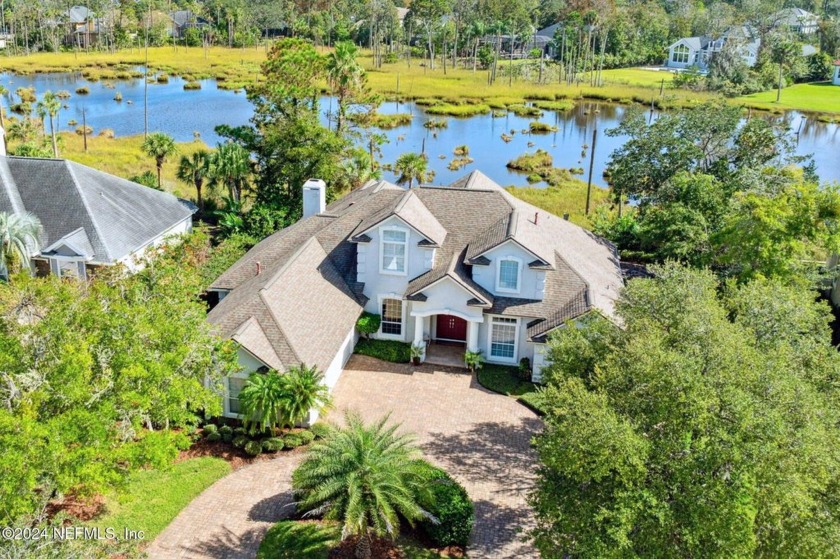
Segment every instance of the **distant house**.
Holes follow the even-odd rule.
[[[99,41],[102,23],[100,19],[94,16],[93,12],[84,6],[73,6],[65,13],[66,19],[67,33],[65,37],[65,43],[70,46],[81,48],[88,48],[97,44]]]
[[[832,82],[835,85],[840,85],[840,60],[836,60],[833,64],[834,64],[834,70]]]
[[[209,26],[209,22],[198,16],[193,12],[189,10],[179,10],[170,13],[169,16],[171,20],[170,35],[175,38],[180,39],[184,38],[185,32],[189,29],[202,29]]]
[[[819,18],[817,15],[800,8],[786,8],[771,15],[769,21],[771,28],[778,29],[786,29],[792,32],[804,35],[808,35],[815,34],[819,28]]]
[[[239,362],[244,371],[228,379],[223,414],[235,418],[240,412],[238,394],[250,373],[274,369],[281,372],[302,363],[319,367],[329,388],[334,387],[357,341],[356,321],[364,310],[381,316],[381,326],[374,338],[415,344],[423,351],[423,359],[432,360],[437,352],[481,351],[487,362],[516,366],[523,359],[533,365],[534,380],[540,381],[549,334],[592,311],[613,319],[614,304],[624,283],[616,250],[610,243],[574,224],[517,199],[477,170],[447,186],[425,186],[407,190],[384,181],[373,181],[326,206],[324,181],[310,180],[303,187],[303,219],[261,241],[209,286],[220,300],[207,317],[219,334],[239,343]]]
[[[85,279],[95,268],[122,264],[132,271],[139,267],[138,261],[149,248],[159,245],[171,236],[191,231],[193,210],[174,196],[93,169],[77,163],[64,160],[0,156],[0,212],[13,213],[30,212],[40,220],[43,230],[40,250],[31,255],[36,274]]]
[[[754,30],[748,26],[732,26],[715,39],[708,36],[688,37],[680,39],[668,47],[669,54],[665,66],[671,68],[677,68],[681,69],[695,67],[701,70],[706,70],[713,56],[727,45],[735,44],[738,52],[746,64],[751,67],[756,64],[760,44],[760,40]]]

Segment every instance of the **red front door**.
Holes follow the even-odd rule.
[[[437,315],[436,330],[436,338],[440,339],[465,341],[467,336],[467,321],[458,317],[450,315]]]

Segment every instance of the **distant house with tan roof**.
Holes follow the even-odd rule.
[[[533,363],[535,378],[539,379],[548,334],[592,310],[613,318],[614,304],[623,283],[617,252],[609,242],[574,224],[517,199],[478,171],[447,186],[423,186],[408,190],[383,181],[372,182],[325,207],[323,183],[309,180],[304,188],[304,216],[299,222],[261,241],[209,287],[221,299],[207,317],[223,336],[236,340],[243,372],[230,380],[224,406],[226,416],[238,415],[238,393],[250,372],[268,369],[282,370],[303,363],[319,367],[330,387],[335,385],[357,340],[355,323],[364,310],[381,316],[381,328],[373,337],[421,345],[428,357],[440,346],[482,352],[486,362],[516,365],[525,357]]]

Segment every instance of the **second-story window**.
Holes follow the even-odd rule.
[[[519,292],[520,274],[521,262],[517,259],[508,257],[499,259],[498,263],[497,278],[497,291],[504,292]]]
[[[389,274],[397,274],[402,275],[406,274],[406,259],[407,253],[408,235],[407,231],[400,229],[382,229],[381,256],[381,272]]]

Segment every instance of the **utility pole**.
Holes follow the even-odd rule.
[[[589,216],[590,210],[591,193],[594,163],[595,149],[597,136],[597,127],[593,130],[589,169],[586,200],[585,215]]]

